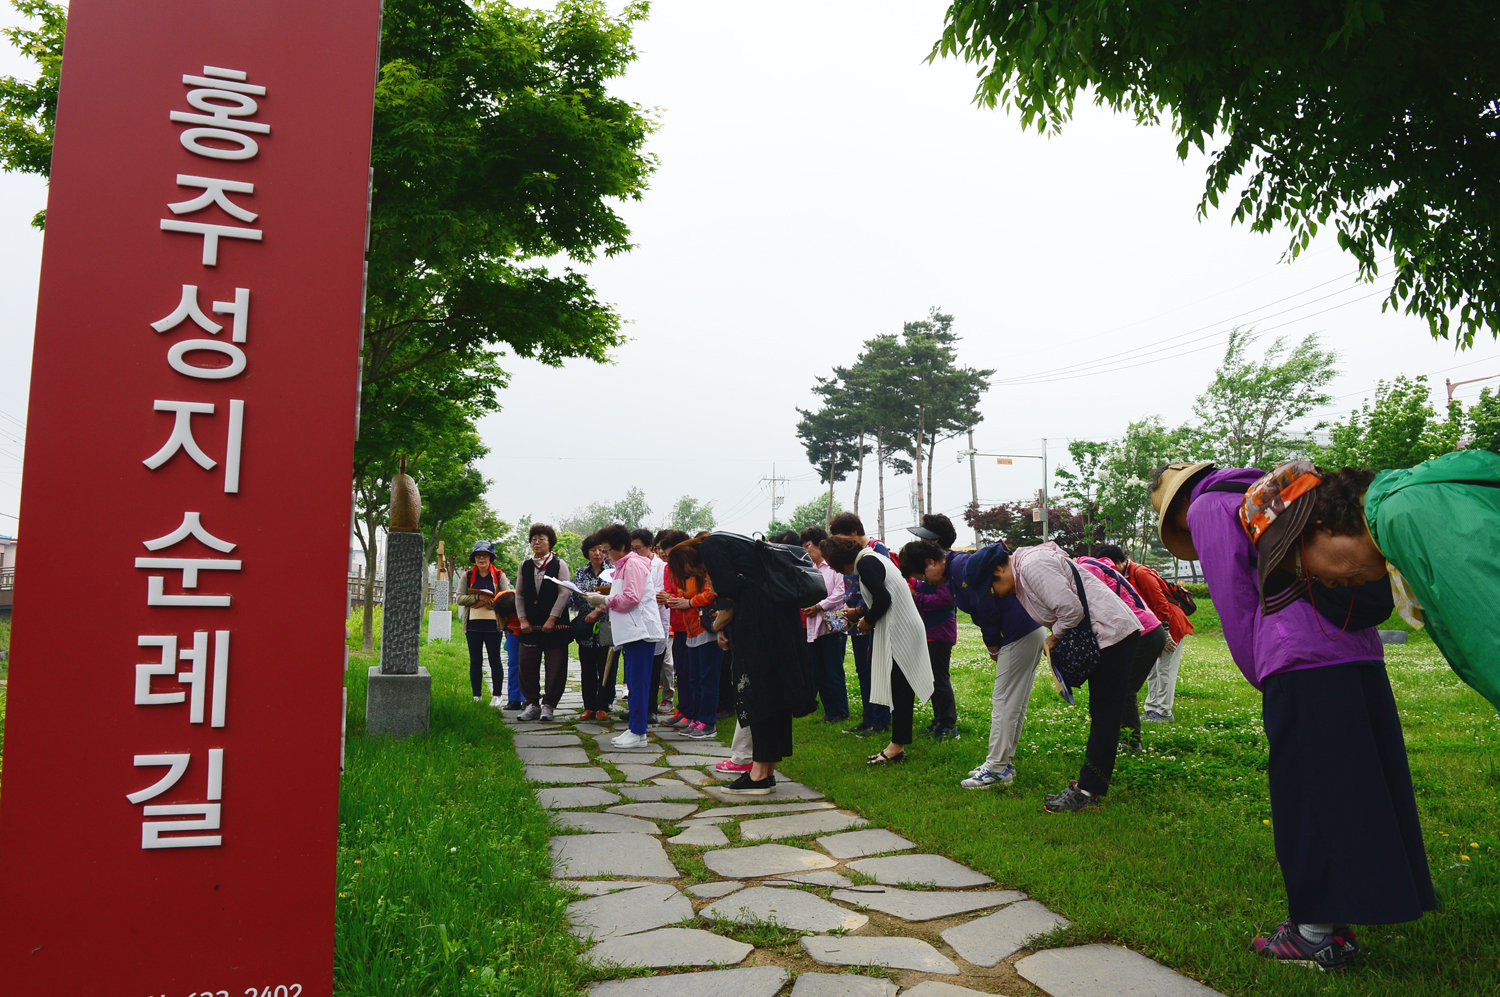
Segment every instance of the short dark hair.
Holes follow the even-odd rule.
[[[551,525],[539,523],[535,523],[530,526],[528,537],[528,542],[538,536],[545,536],[549,542],[549,549],[556,547],[557,537],[555,530]]]
[[[845,511],[836,515],[830,520],[829,531],[831,535],[858,536],[866,536],[865,529],[858,515],[852,512]]]
[[[845,573],[852,571],[856,559],[863,548],[858,542],[841,536],[833,536],[820,542],[820,549],[825,560],[837,571]]]
[[[689,539],[686,531],[670,528],[665,528],[657,533],[655,541],[658,548],[669,549]]]
[[[595,534],[591,534],[582,540],[580,547],[582,553],[586,560],[591,551],[600,544],[599,537]]]
[[[938,546],[946,550],[952,547],[957,538],[957,530],[949,517],[943,514],[930,513],[922,516],[921,521],[922,526],[936,535],[936,542]]]
[[[607,526],[598,531],[597,536],[598,541],[603,543],[611,550],[630,550],[631,534],[623,524],[615,523]]]
[[[810,543],[819,544],[829,536],[826,530],[817,526],[811,526],[801,531],[799,535],[799,542],[804,545]]]
[[[495,611],[502,617],[507,617],[515,615],[515,600],[516,598],[514,590],[506,590],[495,597]]]
[[[1104,543],[1093,545],[1091,552],[1092,556],[1098,558],[1108,558],[1118,566],[1122,565],[1130,560],[1125,551],[1117,545]]]
[[[793,530],[785,530],[774,535],[770,538],[770,542],[779,544],[800,545],[800,539],[798,533]]]
[[[908,578],[916,577],[924,572],[928,560],[946,562],[945,550],[933,542],[919,539],[909,542],[900,549],[899,560],[902,576]]]
[[[1364,509],[1363,498],[1377,472],[1371,468],[1345,467],[1334,473],[1320,468],[1324,479],[1305,497],[1315,503],[1312,514],[1302,534],[1309,538],[1317,529],[1325,529],[1339,535],[1360,536],[1367,530]]]
[[[632,540],[640,540],[648,549],[654,546],[655,535],[650,529],[638,528],[629,532],[629,538]]]

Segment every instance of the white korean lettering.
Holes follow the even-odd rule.
[[[139,767],[169,766],[169,770],[156,782],[141,790],[126,795],[131,804],[138,804],[161,795],[174,786],[181,778],[187,769],[191,755],[186,753],[173,753],[171,754],[139,754],[134,756],[134,766]]]
[[[202,236],[204,240],[201,260],[203,266],[217,266],[219,242],[219,238],[234,238],[260,242],[262,238],[262,230],[243,227],[166,219],[160,219],[160,230]]]
[[[198,584],[198,572],[203,571],[241,571],[242,563],[239,559],[207,558],[142,557],[134,559],[137,569],[150,569],[179,571],[183,572],[182,589],[195,589]],[[152,541],[142,541],[148,550],[157,550],[174,545],[192,535],[215,550],[226,552],[233,550],[236,545],[215,537],[202,526],[201,519],[197,513],[185,513],[183,524],[171,533]],[[150,575],[148,579],[148,606],[186,606],[227,607],[231,605],[231,597],[227,595],[169,595],[165,593],[165,575]]]
[[[184,75],[181,82],[196,88],[187,93],[187,102],[200,113],[170,111],[170,121],[197,126],[184,130],[179,139],[183,146],[197,155],[224,160],[242,160],[254,157],[258,152],[258,143],[246,133],[269,134],[270,125],[245,119],[259,111],[253,96],[265,96],[265,87],[244,82],[246,75],[243,71],[204,67],[204,76]],[[204,140],[217,140],[235,147],[229,148],[206,144]]]
[[[142,821],[142,849],[221,846],[222,835],[185,835],[168,838],[160,836],[166,833],[220,829],[223,783],[224,748],[211,748],[208,752],[206,803],[153,805],[143,807],[143,815],[147,817],[196,817],[194,820]],[[134,755],[136,766],[170,765],[168,773],[154,785],[126,797],[132,803],[140,803],[160,795],[177,783],[188,768],[190,754]]]
[[[153,407],[156,412],[170,411],[175,413],[173,428],[168,441],[154,454],[142,462],[149,468],[155,470],[161,466],[181,449],[205,470],[210,470],[218,464],[203,451],[194,439],[190,420],[193,414],[212,415],[215,409],[214,404],[164,400],[156,400]]]
[[[189,692],[152,692],[151,683],[154,676],[171,676],[190,687],[192,696],[189,708],[189,723],[203,723],[205,699],[209,705],[210,727],[221,728],[225,726],[230,639],[230,630],[215,630],[213,637],[212,695],[207,694],[208,633],[204,631],[194,632],[192,649],[179,651],[179,638],[175,635],[145,635],[138,637],[138,646],[161,648],[161,660],[136,664],[135,705],[149,706],[174,705],[188,702]],[[191,671],[179,673],[177,667],[178,660],[191,662]]]
[[[226,465],[224,491],[231,494],[238,493],[244,417],[244,400],[231,399],[229,413],[230,417],[225,461]]]
[[[229,193],[254,194],[254,183],[178,174],[175,179],[178,185],[202,188],[203,193],[188,200],[167,204],[173,214],[179,215],[201,210],[215,203],[227,213],[244,222],[254,222],[259,215],[235,203],[228,198]]]
[[[230,302],[213,301],[213,311],[217,314],[225,314],[232,315],[233,321],[231,338],[234,343],[242,343],[246,342],[248,328],[249,290],[245,288],[236,288],[234,301]]]
[[[227,695],[227,685],[229,661],[230,630],[215,630],[215,655],[213,679],[213,695],[211,704],[210,727],[221,728],[225,726]],[[218,796],[211,791],[209,799],[218,799]]]
[[[162,652],[160,662],[136,663],[135,705],[163,705],[183,703],[187,697],[185,692],[152,693],[151,682],[153,676],[175,676],[177,665],[177,639],[176,635],[148,636],[138,636],[138,647],[160,647]]]
[[[216,380],[232,378],[244,372],[248,363],[244,352],[231,343],[226,343],[213,340],[196,339],[179,341],[169,348],[167,356],[169,365],[180,374],[199,379],[211,379]],[[230,358],[229,364],[221,367],[206,367],[188,363],[185,358],[188,353],[199,351],[220,353]]]
[[[159,333],[164,333],[176,327],[189,318],[201,328],[210,333],[215,334],[222,330],[222,326],[205,315],[198,304],[197,296],[198,290],[197,285],[183,284],[181,299],[176,308],[167,316],[157,321],[150,323],[152,328]]]
[[[201,522],[201,513],[192,511],[183,513],[183,521],[177,528],[168,534],[142,543],[148,550],[155,551],[174,545],[191,536],[213,549],[225,554],[233,551],[237,544],[219,539],[208,532]]]
[[[204,718],[204,707],[207,678],[208,637],[207,631],[196,631],[194,637],[192,649],[183,649],[179,651],[179,658],[191,664],[190,671],[177,673],[178,682],[191,686],[191,697],[189,701],[189,723],[202,723]]]

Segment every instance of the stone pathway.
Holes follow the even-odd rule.
[[[573,932],[591,944],[584,957],[599,964],[653,968],[655,975],[595,983],[590,997],[676,997],[689,992],[718,997],[975,997],[982,994],[1034,994],[1040,997],[1216,997],[1217,992],[1126,948],[1100,944],[1032,951],[1026,942],[1070,923],[1064,916],[944,856],[917,853],[915,844],[822,797],[817,789],[782,779],[771,797],[739,797],[721,792],[726,778],[712,768],[729,750],[715,741],[696,741],[652,727],[649,744],[623,751],[608,742],[627,726],[620,720],[578,723],[577,663],[570,662],[569,687],[551,724],[522,723],[506,712],[521,760],[543,806],[553,811],[553,873],[580,897],[568,907]]]

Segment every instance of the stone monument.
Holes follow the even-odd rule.
[[[419,527],[421,502],[415,481],[407,474],[404,454],[393,482],[389,520],[387,528],[380,664],[369,668],[366,720],[367,734],[400,738],[429,732],[431,674],[419,665],[422,577],[424,570],[424,539]]]
[[[452,635],[451,584],[445,556],[444,541],[438,540],[436,579],[431,589],[433,607],[428,616],[428,641],[450,640]]]

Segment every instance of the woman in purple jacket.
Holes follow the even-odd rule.
[[[1414,920],[1436,907],[1401,728],[1375,627],[1391,614],[1394,604],[1387,579],[1353,588],[1312,587],[1312,600],[1299,600],[1266,620],[1259,600],[1257,551],[1239,518],[1244,494],[1264,473],[1255,469],[1217,469],[1207,462],[1158,468],[1150,490],[1163,543],[1178,558],[1200,561],[1231,655],[1249,682],[1262,692],[1275,846],[1288,895],[1289,919],[1251,944],[1255,952],[1287,962],[1338,972],[1360,955],[1350,924],[1390,924]]]
[[[947,553],[935,543],[919,539],[905,545],[899,555],[901,571],[910,585],[915,603],[926,629],[926,641],[933,673],[934,689],[932,697],[933,722],[921,735],[937,740],[958,739],[956,704],[950,674],[952,653],[957,641],[957,627],[954,593],[946,583]]]

